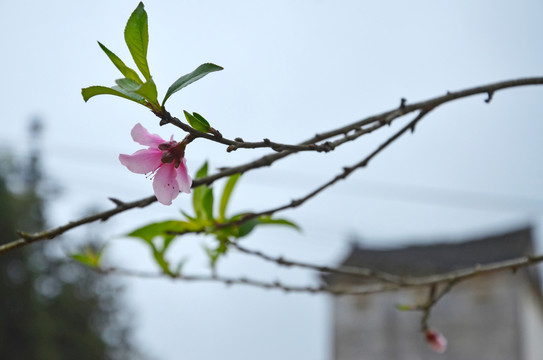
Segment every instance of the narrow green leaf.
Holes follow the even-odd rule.
[[[69,256],[75,260],[82,264],[92,267],[96,267],[96,265],[94,261],[86,255],[84,254],[73,254]]]
[[[146,103],[145,98],[140,95],[130,91],[127,91],[119,86],[114,86],[110,88],[121,93],[127,98],[134,101],[138,102],[144,105],[146,105]]]
[[[207,176],[208,169],[208,165],[207,160],[197,172],[195,178],[197,179],[202,178]]]
[[[295,228],[297,230],[301,230],[301,228],[296,224],[288,220],[284,219],[272,219],[271,217],[267,216],[262,216],[258,218],[261,225],[262,224],[283,225]]]
[[[79,262],[83,264],[97,269],[100,265],[101,257],[105,246],[99,247],[101,248],[96,248],[92,246],[86,246],[83,250],[83,252],[78,254],[74,254],[70,256],[70,257]]]
[[[128,47],[134,61],[146,80],[149,81],[151,77],[147,61],[147,51],[149,38],[148,35],[148,19],[147,14],[144,9],[144,5],[141,1],[131,15],[126,25],[124,33],[125,41]]]
[[[256,226],[260,223],[258,219],[252,219],[248,221],[239,226],[238,233],[237,237],[239,238],[247,236],[247,235],[253,231]]]
[[[187,261],[185,259],[180,261],[179,262],[176,267],[174,271],[174,275],[176,276],[180,276],[182,272],[183,267]]]
[[[149,79],[149,81],[141,85],[141,87],[137,90],[135,92],[143,97],[152,104],[153,104],[156,109],[160,109],[160,105],[158,103],[158,98],[157,100],[158,95],[156,85],[152,79]]]
[[[213,212],[213,204],[214,202],[213,189],[208,187],[205,192],[202,199],[202,207],[204,218],[208,220],[212,220],[214,219]]]
[[[184,111],[184,113],[185,117],[191,126],[195,129],[202,132],[207,133],[209,130],[210,126],[208,122],[202,117],[198,118],[195,116],[191,114],[186,111]]]
[[[208,256],[210,261],[210,265],[213,269],[214,268],[219,258],[227,252],[228,248],[225,241],[220,241],[220,238],[219,240],[219,244],[215,249],[211,248],[208,247],[204,245],[204,249]]]
[[[219,221],[222,222],[225,220],[227,206],[232,192],[241,174],[237,174],[231,175],[225,185],[221,198],[220,202],[219,213]]]
[[[193,203],[193,207],[195,214],[196,218],[199,220],[207,219],[206,213],[204,209],[204,197],[206,196],[206,192],[208,192],[210,188],[206,185],[202,185],[197,187],[193,189],[193,193],[192,197]],[[201,178],[207,176],[208,167],[208,163],[206,161],[203,166],[198,170],[195,177],[196,179]]]
[[[197,219],[187,214],[186,212],[182,211],[181,210],[182,215],[183,215],[191,222],[197,222]]]
[[[208,121],[201,115],[195,112],[194,111],[192,115],[198,120],[198,121],[206,126],[209,131],[209,129],[210,125]]]
[[[268,216],[262,216],[250,220],[246,222],[239,226],[238,233],[236,237],[240,238],[246,236],[254,230],[256,226],[263,225],[280,225],[289,226],[294,228],[300,230],[299,226],[292,222],[288,220],[284,219],[273,219]],[[234,222],[240,220],[245,214],[239,214],[229,219],[229,222]]]
[[[136,94],[131,94],[127,92],[123,89],[115,86],[111,88],[106,87],[102,86],[90,86],[92,87],[83,88],[82,93],[85,103],[91,98],[98,95],[113,95],[137,102],[141,104],[145,104],[144,98]]]
[[[134,92],[140,89],[142,85],[136,81],[132,79],[126,78],[121,78],[123,79],[119,79],[115,80],[118,86],[125,90],[130,92]]]
[[[190,84],[200,79],[211,72],[223,70],[223,68],[217,65],[210,63],[205,63],[196,68],[193,72],[187,74],[182,76],[170,86],[168,90],[162,103],[163,107],[167,100],[171,95],[185,87]]]
[[[154,238],[158,236],[161,236],[165,238],[172,237],[176,235],[167,234],[168,231],[178,232],[181,233],[186,231],[195,230],[194,226],[187,222],[175,220],[170,220],[168,221],[154,223],[144,226],[131,232],[127,236],[139,238],[149,243],[151,243]]]
[[[123,61],[106,47],[98,41],[99,45],[113,63],[122,74],[127,78],[135,81],[140,84],[143,83],[136,72],[132,69],[125,65]]]
[[[155,248],[153,251],[153,256],[156,262],[165,274],[172,276],[174,275],[170,269],[169,262],[165,259],[164,255],[164,251],[157,251]]]

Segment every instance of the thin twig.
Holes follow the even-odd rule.
[[[245,254],[256,256],[267,261],[275,263],[282,266],[303,268],[313,270],[324,273],[331,273],[340,275],[357,276],[357,277],[370,278],[385,282],[400,285],[404,283],[402,277],[388,273],[372,269],[366,268],[342,266],[338,268],[334,268],[326,266],[323,266],[286,259],[282,257],[273,257],[256,250],[251,250],[239,245],[239,243],[230,242],[229,244]]]
[[[270,216],[278,212],[291,208],[295,208],[300,206],[337,182],[346,178],[356,170],[365,167],[373,158],[396,140],[402,135],[413,128],[425,115],[429,113],[432,109],[421,110],[417,116],[366,157],[357,163],[349,167],[344,167],[342,172],[301,198],[293,200],[286,204],[270,209],[255,213],[249,213],[245,215],[239,220],[227,223],[217,224],[215,228],[223,228],[233,226],[238,226],[250,220],[263,216]]]
[[[169,278],[173,280],[192,282],[216,282],[228,285],[246,285],[261,288],[282,290],[286,292],[307,293],[326,293],[334,295],[367,295],[400,290],[405,288],[424,287],[435,287],[442,283],[447,283],[446,287],[437,295],[433,295],[427,308],[433,306],[455,285],[459,282],[470,278],[500,271],[517,270],[543,261],[543,255],[524,257],[466,268],[453,272],[421,277],[406,278],[403,284],[379,283],[372,283],[356,286],[350,285],[342,287],[337,286],[333,287],[325,285],[319,286],[289,286],[278,281],[268,282],[251,279],[243,277],[239,278],[222,277],[213,275],[181,275],[158,273],[124,269],[113,267],[96,269],[107,274],[115,274],[143,278]],[[413,310],[424,310],[425,305],[413,308]]]

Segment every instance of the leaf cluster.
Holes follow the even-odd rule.
[[[183,88],[212,72],[223,70],[220,66],[210,63],[206,63],[199,66],[193,71],[180,77],[168,89],[162,101],[158,101],[158,91],[150,72],[147,57],[147,52],[149,39],[148,30],[148,16],[141,1],[129,18],[124,31],[124,38],[133,60],[144,79],[143,80],[134,69],[129,67],[114,53],[98,41],[100,47],[124,77],[116,80],[116,85],[111,87],[101,86],[92,86],[82,89],[82,95],[85,102],[96,95],[112,95],[127,99],[148,107],[157,114],[161,114],[165,104],[169,97]]]
[[[177,276],[181,274],[182,262],[173,269],[165,256],[167,250],[176,238],[187,233],[205,234],[213,236],[217,242],[215,247],[204,247],[209,259],[211,267],[214,267],[218,259],[228,251],[229,244],[249,235],[259,225],[281,225],[288,226],[298,229],[297,225],[287,219],[275,219],[270,216],[261,216],[244,221],[249,213],[238,213],[231,216],[227,216],[227,208],[234,189],[241,175],[236,173],[228,178],[219,200],[217,212],[214,212],[215,200],[213,188],[205,185],[200,186],[193,189],[192,202],[194,214],[182,213],[184,220],[171,220],[149,224],[131,232],[128,236],[143,240],[150,248],[157,264],[166,275]],[[207,176],[208,166],[207,162],[197,171],[196,178],[202,178]]]

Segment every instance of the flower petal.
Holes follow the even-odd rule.
[[[441,354],[445,352],[447,347],[447,339],[440,333],[437,330],[433,329],[428,329],[425,334],[427,343],[434,351]]]
[[[165,205],[171,205],[173,199],[177,197],[179,193],[179,186],[176,177],[177,173],[174,166],[171,162],[170,164],[165,164],[159,168],[155,175],[153,183],[153,187],[154,191],[156,197],[159,202]]]
[[[151,134],[138,122],[131,131],[131,135],[134,141],[142,145],[157,148],[160,144],[166,141],[156,134]]]
[[[184,192],[185,193],[191,193],[191,190],[192,180],[188,173],[186,165],[186,160],[187,159],[183,158],[182,161],[177,169],[177,174],[176,179],[178,183],[180,191]]]
[[[140,150],[131,155],[121,154],[119,156],[119,161],[131,171],[135,173],[142,174],[146,174],[155,170],[162,164],[161,159],[162,155],[162,151],[153,149],[144,149]]]

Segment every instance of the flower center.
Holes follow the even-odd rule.
[[[172,140],[172,141],[162,143],[157,148],[163,151],[161,159],[162,163],[173,163],[175,168],[178,168],[183,158],[186,144],[182,142],[178,143],[178,142]]]

